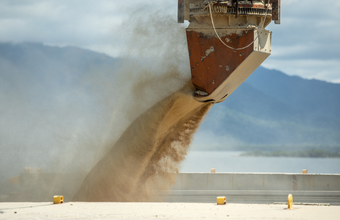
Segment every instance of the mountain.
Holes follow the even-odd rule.
[[[15,94],[14,99],[19,97],[27,101],[46,103],[46,99],[57,98],[57,95],[66,95],[70,92],[74,92],[73,89],[77,87],[80,82],[90,78],[97,73],[109,72],[116,67],[117,60],[106,55],[75,47],[57,47],[47,46],[40,43],[23,43],[19,44],[5,43],[0,43],[0,91],[4,94],[5,90],[10,94]]]
[[[274,98],[280,101],[296,108],[296,109],[316,115],[330,117],[339,118],[340,108],[339,96],[340,94],[340,88],[339,84],[330,83],[314,79],[308,80],[295,76],[288,76],[280,71],[267,69],[260,67],[245,81],[256,89],[266,94],[269,94]]]
[[[290,76],[277,70],[271,70],[260,66],[243,84],[222,103],[215,104],[206,117],[198,131],[193,143],[193,149],[227,149],[248,146],[291,146],[295,147],[312,146],[340,146],[340,140],[340,84],[330,83],[318,80],[309,80],[294,76]],[[96,100],[91,99],[91,88],[86,87],[86,80],[96,81],[96,77],[104,77],[119,67],[120,60],[106,55],[75,47],[54,47],[36,43],[24,43],[18,44],[0,43],[0,104],[0,112],[2,116],[0,120],[0,137],[7,137],[4,122],[9,120],[10,115],[23,108],[28,111],[32,111],[31,103],[35,103],[34,111],[41,107],[47,112],[53,109],[69,114],[67,109],[75,103],[79,105],[70,117],[77,117],[79,111],[86,112],[86,118],[94,114],[90,111],[96,104]],[[111,77],[107,79],[112,81],[112,86],[118,82]],[[77,92],[77,96],[69,96]],[[0,144],[5,140],[0,138]],[[83,86],[78,86],[81,81]],[[9,108],[7,103],[12,103]]]
[[[317,80],[309,80],[294,76],[289,76],[277,70],[270,70],[260,66],[249,78],[222,103],[215,104],[202,124],[196,136],[195,144],[201,149],[218,149],[229,148],[244,146],[269,146],[285,147],[289,146],[296,147],[308,146],[312,147],[339,146],[340,140],[340,121],[339,117],[340,109],[340,85]],[[224,141],[219,141],[213,140],[219,137]]]

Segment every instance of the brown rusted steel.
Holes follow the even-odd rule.
[[[280,20],[280,12],[281,0],[270,0],[270,1],[272,4],[272,20],[277,21],[279,22]]]
[[[275,15],[277,14],[275,22],[279,21],[280,4],[280,0],[274,0],[256,1],[240,1],[236,0],[224,1],[215,1],[211,5],[209,1],[201,0],[178,0],[179,10],[184,12],[184,19],[179,15],[179,23],[186,19],[191,23],[186,30],[191,71],[192,81],[196,88],[195,95],[195,100],[202,102],[222,102],[229,95],[270,55],[271,49],[271,32],[264,29],[259,30],[255,27],[264,27],[268,25],[272,17],[273,9],[277,10]]]
[[[187,30],[187,38],[191,69],[192,81],[196,89],[210,94],[225,81],[231,73],[242,63],[253,50],[253,45],[242,50],[232,50],[223,45],[218,38],[212,37],[205,37],[205,35],[192,30]],[[240,48],[249,45],[254,39],[254,30],[243,30],[241,35],[239,32],[238,34],[234,33],[226,36],[220,36],[226,44],[234,48]]]

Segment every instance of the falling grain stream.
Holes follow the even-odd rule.
[[[193,99],[193,87],[189,82],[181,89],[159,102],[133,121],[119,139],[109,151],[92,169],[86,177],[79,190],[74,197],[72,201],[88,201],[94,202],[115,201],[123,202],[146,201],[155,200],[158,190],[169,190],[171,185],[175,183],[175,173],[179,173],[180,163],[184,160],[193,136],[204,116],[207,112],[211,105],[210,103],[202,103],[198,102]]]

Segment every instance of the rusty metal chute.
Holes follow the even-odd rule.
[[[263,29],[273,20],[278,24],[280,23],[280,0],[219,0],[215,1],[209,0],[178,0],[178,22],[181,23],[188,19],[190,23],[186,30],[191,69],[192,81],[197,91],[195,93],[195,100],[203,102],[221,102],[237,88],[271,53],[271,31]]]

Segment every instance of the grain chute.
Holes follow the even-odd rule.
[[[219,0],[215,1],[209,0],[178,0],[178,22],[183,24],[184,20],[191,22],[186,30],[190,62],[192,81],[196,89],[195,96],[196,100],[202,102],[221,102],[227,98],[240,84],[244,82],[247,78],[271,53],[271,36],[272,32],[264,29],[270,22],[280,23],[280,0]]]

